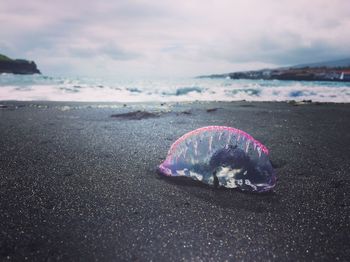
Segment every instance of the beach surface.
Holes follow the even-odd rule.
[[[350,120],[350,104],[247,102],[138,103],[125,104],[107,103],[18,102],[7,101],[0,104],[0,260],[93,261],[291,261],[350,261]],[[214,189],[196,182],[163,177],[156,173],[156,167],[164,160],[171,145],[178,137],[194,129],[211,125],[223,125],[239,128],[269,147],[271,160],[277,172],[278,180],[274,191],[266,194],[250,194],[235,190]]]

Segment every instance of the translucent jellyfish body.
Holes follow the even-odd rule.
[[[194,130],[184,135],[174,142],[169,151],[166,159],[159,167],[159,172],[167,176],[185,176],[202,182],[209,185],[230,188],[238,188],[246,191],[263,192],[271,190],[275,186],[276,180],[276,174],[272,167],[268,157],[269,152],[267,148],[248,134],[240,130],[231,127],[219,126],[209,126]]]

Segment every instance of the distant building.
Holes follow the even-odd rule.
[[[350,81],[350,71],[342,71],[341,75],[340,76],[340,80]]]
[[[329,72],[323,72],[319,74],[319,77],[327,80],[339,80],[341,76],[341,72],[335,71],[331,71]]]
[[[271,70],[263,70],[262,73],[263,76],[266,77],[270,77],[271,75]]]

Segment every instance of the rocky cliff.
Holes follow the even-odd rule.
[[[40,74],[40,71],[39,71],[35,62],[21,59],[12,59],[0,54],[0,73],[4,73],[23,74]]]

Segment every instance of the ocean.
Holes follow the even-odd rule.
[[[350,103],[350,82],[291,81],[269,80],[245,80],[198,78],[126,79],[107,77],[103,78],[83,77],[53,77],[42,75],[24,75],[0,74],[0,100],[8,100],[31,101],[35,100],[46,101],[79,101],[102,102],[157,102],[194,101],[237,101],[241,100],[252,101],[286,101],[293,100],[297,101],[308,100],[319,102]]]

